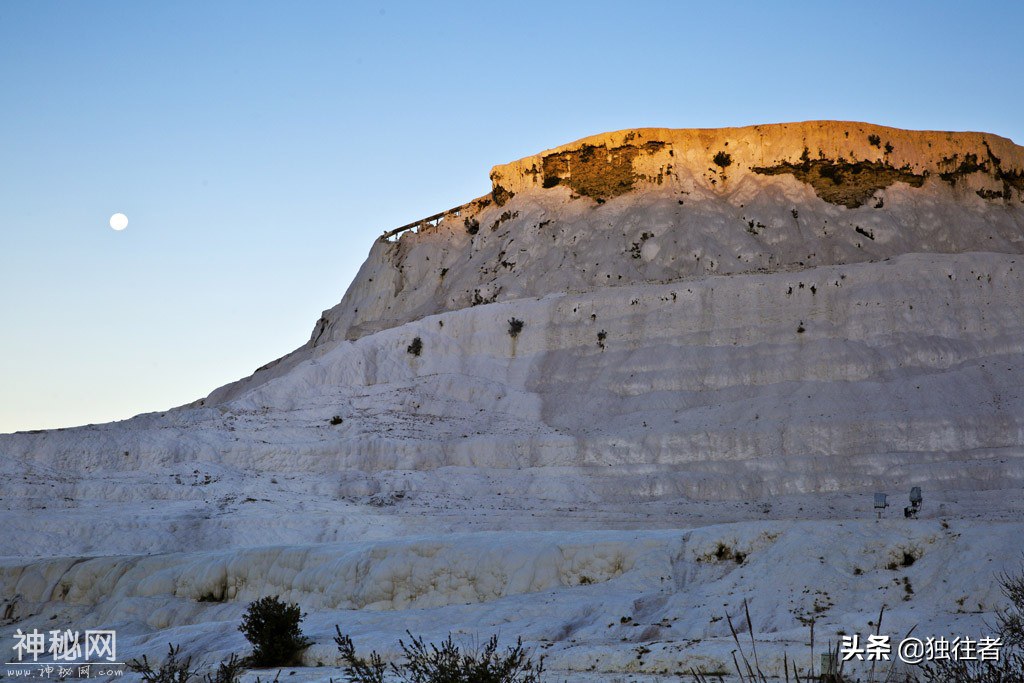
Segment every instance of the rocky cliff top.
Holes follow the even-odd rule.
[[[313,334],[314,343],[358,336],[434,313],[513,298],[705,275],[786,269],[864,261],[915,252],[993,251],[1018,254],[1024,239],[1024,150],[1007,139],[988,134],[908,131],[862,123],[810,122],[720,129],[636,129],[593,136],[492,169],[493,193],[376,244],[344,300],[325,314]]]
[[[864,204],[873,193],[901,180],[919,188],[928,176],[937,176],[950,183],[977,172],[990,177],[1003,191],[1024,189],[1024,150],[1007,139],[987,133],[911,131],[857,122],[815,121],[808,122],[713,129],[633,129],[595,135],[510,163],[493,167],[494,199],[500,204],[512,194],[566,185],[576,194],[604,200],[644,186],[645,181],[661,184],[674,174],[686,173],[725,193],[729,184],[751,175],[789,174],[811,185],[823,200],[853,208]]]
[[[780,272],[881,260],[909,253],[1024,253],[1024,148],[992,134],[909,131],[855,122],[807,122],[720,129],[635,129],[594,136],[493,168],[491,194],[386,233],[372,245],[367,259],[343,299],[317,321],[308,344],[282,363],[274,362],[249,379],[213,393],[216,401],[287,371],[293,364],[339,343],[433,315],[496,302],[642,284],[662,284],[695,277]]]

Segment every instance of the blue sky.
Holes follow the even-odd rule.
[[[490,167],[597,132],[640,126],[711,127],[816,119],[860,120],[913,129],[981,130],[1023,141],[1024,2],[557,3],[131,2],[2,1],[0,12],[0,432],[107,421],[189,402],[304,343],[321,311],[337,303],[377,235],[382,231],[485,194]],[[131,225],[119,234],[106,225],[112,213],[126,212]]]

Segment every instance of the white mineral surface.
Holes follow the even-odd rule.
[[[679,680],[676,671],[732,671],[733,641],[725,615],[746,634],[745,599],[762,669],[780,674],[783,655],[808,670],[813,619],[815,658],[842,634],[870,634],[884,604],[882,631],[898,639],[914,626],[917,637],[988,636],[1003,600],[996,576],[1020,569],[1024,544],[1024,149],[994,135],[903,131],[860,123],[815,122],[739,129],[623,131],[587,139],[493,170],[494,193],[432,223],[377,242],[344,299],[318,322],[308,345],[189,406],[111,424],[0,436],[0,648],[9,654],[15,630],[116,628],[120,659],[163,657],[170,642],[208,663],[249,649],[237,626],[248,602],[270,594],[301,604],[304,632],[314,641],[290,681],[341,680],[334,628],[352,635],[358,648],[395,656],[406,630],[434,641],[482,642],[493,633],[545,655],[551,681]],[[920,519],[903,518],[911,486],[925,491]],[[877,520],[872,493],[887,492],[892,506]]]

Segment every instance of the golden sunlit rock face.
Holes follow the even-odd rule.
[[[722,189],[751,174],[790,174],[813,187],[823,200],[852,208],[863,205],[874,192],[900,180],[918,188],[930,176],[953,179],[978,173],[989,178],[990,191],[1005,194],[1010,187],[1021,190],[1024,173],[1024,152],[1007,139],[988,134],[904,130],[855,122],[816,121],[812,122],[715,129],[672,129],[650,128],[613,132],[590,137],[492,169],[496,198],[539,188],[568,187],[577,195],[603,200],[643,187],[644,183],[662,185],[674,175],[690,174]]]

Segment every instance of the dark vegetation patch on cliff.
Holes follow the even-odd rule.
[[[640,177],[634,172],[633,159],[641,153],[654,154],[666,145],[662,142],[651,141],[640,145],[627,144],[609,149],[606,145],[597,146],[585,144],[576,149],[547,155],[542,160],[543,188],[550,188],[560,185],[566,185],[576,193],[597,200],[603,200],[623,194],[633,189],[634,182]]]
[[[948,169],[939,174],[940,178],[951,185],[955,185],[958,179],[977,172],[988,172],[988,165],[986,161],[979,162],[978,155],[971,153],[967,153],[961,158],[959,154],[955,154],[951,157],[944,157],[941,161],[942,166]]]
[[[491,231],[495,231],[501,224],[507,221],[518,217],[519,213],[518,211],[512,212],[506,210],[495,220],[491,226]]]
[[[769,167],[753,167],[753,172],[765,175],[791,174],[799,180],[810,185],[815,191],[816,195],[827,202],[852,208],[860,207],[877,191],[885,188],[896,182],[905,182],[914,187],[920,187],[926,177],[922,174],[916,174],[907,166],[897,168],[880,161],[847,161],[843,158],[835,159],[822,158],[811,160],[806,147],[799,163],[785,162]]]
[[[941,165],[946,169],[939,173],[939,177],[954,187],[960,178],[979,172],[992,175],[1003,184],[1003,192],[984,190],[978,191],[978,195],[986,199],[1011,198],[1010,186],[1024,193],[1024,173],[1017,169],[1007,170],[1002,168],[1001,159],[994,154],[987,142],[984,142],[987,159],[979,159],[978,154],[966,153],[962,157],[958,154],[942,158]]]
[[[505,188],[500,184],[501,176],[495,170],[489,175],[493,185],[491,194],[491,198],[498,207],[502,206],[515,196],[515,193]]]
[[[499,184],[496,184],[493,188],[491,195],[494,201],[498,206],[502,206],[513,197],[514,197],[515,193],[506,189]]]
[[[1000,171],[998,177],[1007,185],[1014,187],[1019,191],[1024,192],[1024,172],[1017,170],[1011,171]],[[1008,195],[1004,190],[1004,194]]]

